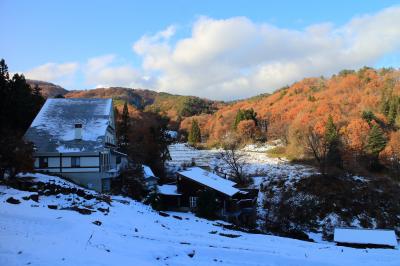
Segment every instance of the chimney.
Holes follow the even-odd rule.
[[[76,123],[75,126],[75,140],[81,140],[82,138],[82,124]]]

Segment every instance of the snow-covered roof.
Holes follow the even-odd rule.
[[[153,177],[157,178],[159,177],[156,177],[150,167],[146,165],[142,165],[144,177],[146,179]]]
[[[363,229],[341,228],[335,228],[334,233],[334,242],[353,244],[363,244],[382,245],[393,246],[393,247],[397,246],[397,242],[396,237],[394,230],[383,230]]]
[[[68,99],[48,99],[32,123],[25,135],[26,139],[33,142],[38,152],[95,152],[100,151],[104,148],[106,130],[109,125],[112,115],[112,99],[97,99],[93,98],[89,99],[75,98],[77,99],[66,98]],[[82,124],[82,140],[76,140],[74,135],[75,131],[75,124]]]
[[[159,194],[166,195],[178,196],[181,195],[181,194],[177,192],[177,186],[175,185],[160,185],[162,186],[158,186],[158,188]]]
[[[229,180],[223,178],[213,173],[204,170],[198,167],[193,167],[183,171],[177,173],[184,176],[194,181],[204,185],[220,192],[229,196],[232,196],[240,191],[240,190],[233,187],[236,183]]]

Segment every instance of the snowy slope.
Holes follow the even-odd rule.
[[[162,265],[364,265],[399,265],[400,255],[399,250],[362,250],[335,246],[331,244],[319,244],[272,236],[251,234],[222,229],[213,222],[197,218],[191,214],[171,213],[169,217],[164,217],[153,211],[147,206],[135,201],[120,197],[112,197],[112,202],[108,214],[97,211],[89,215],[83,215],[73,211],[48,209],[47,205],[67,206],[71,201],[72,195],[40,196],[38,203],[31,200],[23,200],[22,197],[33,193],[0,186],[0,265]],[[107,204],[93,200],[85,201],[75,195],[73,200],[83,205],[90,205],[95,209],[100,206],[106,208]],[[60,183],[67,187],[72,185],[57,178],[41,176],[42,180]],[[10,204],[5,201],[10,197],[21,200],[21,204]],[[94,225],[93,221],[100,221],[102,225]],[[226,237],[230,235],[238,236],[236,238]]]

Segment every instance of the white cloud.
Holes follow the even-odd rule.
[[[84,73],[85,79],[87,84],[91,85],[95,84],[95,87],[109,87],[116,86],[125,87],[146,88],[151,87],[153,80],[148,76],[142,75],[140,71],[134,68],[128,63],[120,64],[118,58],[114,55],[105,55],[100,57],[91,58],[86,62]]]
[[[376,63],[386,54],[400,50],[400,7],[392,7],[375,14],[356,17],[340,28],[328,23],[311,25],[303,30],[295,30],[276,27],[270,24],[255,23],[244,17],[237,17],[219,20],[205,17],[199,19],[193,24],[191,36],[172,42],[171,37],[176,31],[167,29],[168,34],[157,33],[153,36],[145,35],[133,45],[133,49],[143,60],[142,68],[157,75],[157,89],[165,91],[222,99],[233,99],[268,92],[307,76],[315,76],[332,74],[344,68],[355,68]]]
[[[79,64],[75,62],[71,62],[65,63],[60,64],[54,63],[47,63],[34,68],[25,72],[25,76],[30,79],[34,79],[47,81],[68,80],[73,78],[79,67]]]
[[[152,89],[180,94],[195,95],[210,98],[227,100],[252,96],[260,93],[269,92],[300,79],[311,76],[329,75],[345,68],[357,68],[378,63],[389,54],[400,53],[400,7],[391,7],[377,13],[355,17],[344,25],[336,26],[330,23],[313,24],[301,30],[282,28],[266,23],[256,23],[245,17],[235,17],[227,19],[217,19],[201,17],[193,23],[189,36],[180,39],[175,26],[171,26],[153,35],[145,35],[133,44],[133,51],[141,61],[141,67],[134,67],[132,63],[114,54],[110,54],[89,59],[79,67],[76,62],[61,64],[49,63],[27,71],[26,76],[30,78],[52,81],[82,78],[88,86],[121,86]]]

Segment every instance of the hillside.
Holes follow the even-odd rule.
[[[46,82],[37,80],[33,80],[27,79],[27,83],[32,87],[38,86],[41,88],[41,92],[44,97],[46,98],[50,98],[54,97],[58,95],[64,95],[68,93],[68,91],[60,86],[49,82]]]
[[[88,90],[78,90],[68,91],[57,85],[40,81],[29,81],[31,85],[37,84],[42,89],[42,93],[46,98],[55,96],[60,94],[67,98],[114,98],[116,106],[121,106],[126,100],[130,105],[142,110],[155,112],[166,116],[175,121],[179,120],[182,117],[187,117],[200,114],[211,114],[224,105],[224,103],[219,101],[214,101],[193,96],[184,96],[148,90],[125,88],[121,87],[99,88]]]
[[[156,213],[147,206],[135,201],[118,196],[107,197],[79,187],[56,177],[37,174],[32,176],[28,174],[8,187],[0,184],[0,236],[2,240],[0,247],[0,264],[9,266],[25,264],[32,265],[110,265],[129,263],[133,265],[320,265],[386,265],[398,265],[399,250],[370,249],[366,250],[341,247],[337,247],[330,243],[313,243],[268,235],[244,233],[223,228],[223,223],[209,221],[195,217],[191,214],[177,213]]]
[[[212,116],[204,116],[203,120],[207,121],[201,128],[211,141],[217,140],[227,131],[231,128],[236,114],[239,109],[248,109],[253,108],[257,113],[259,118],[268,120],[268,135],[272,138],[278,138],[285,134],[290,124],[296,121],[306,124],[311,120],[326,120],[330,113],[333,117],[335,122],[341,126],[347,126],[352,120],[361,118],[362,111],[371,110],[379,116],[383,116],[381,107],[384,99],[400,95],[400,71],[396,70],[386,69],[377,70],[365,68],[358,71],[344,71],[329,78],[307,78],[286,87],[281,88],[270,95],[262,95],[228,105],[221,108]]]
[[[126,101],[137,108],[140,109],[144,108],[145,104],[148,104],[149,98],[151,99],[151,96],[147,98],[141,97],[143,96],[136,92],[138,91],[127,88],[114,87],[110,88],[98,88],[90,90],[76,90],[68,92],[65,96],[67,98],[112,98],[117,101],[125,102]]]
[[[400,71],[393,69],[374,69],[365,67],[357,71],[345,70],[329,78],[307,78],[288,86],[281,88],[271,95],[263,95],[251,99],[239,101],[222,107],[212,115],[202,115],[195,117],[200,125],[202,135],[209,145],[216,145],[228,131],[232,131],[236,116],[239,110],[252,109],[257,113],[257,120],[266,124],[266,136],[269,140],[274,139],[282,139],[288,146],[285,153],[297,158],[302,158],[305,153],[307,139],[305,136],[311,132],[316,136],[323,136],[329,116],[331,116],[343,145],[343,157],[350,170],[360,160],[360,156],[367,155],[371,152],[368,147],[369,135],[374,127],[376,131],[383,132],[383,137],[386,145],[383,151],[379,150],[373,156],[379,156],[383,158],[383,163],[393,167],[391,158],[399,158],[398,144],[400,140],[400,134],[398,130],[400,126]],[[191,118],[186,118],[181,123],[181,129],[188,130],[191,124]]]

